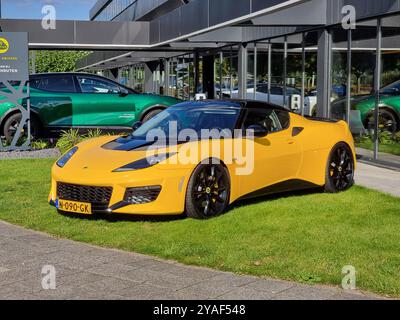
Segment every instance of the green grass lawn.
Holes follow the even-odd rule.
[[[379,147],[379,151],[385,153],[396,155],[400,156],[400,143],[395,143],[391,144],[380,144]],[[366,149],[370,150],[374,150],[374,143],[372,142],[359,142],[355,144],[357,147]]]
[[[241,202],[223,216],[206,221],[186,219],[166,221],[113,221],[81,219],[57,214],[55,209],[48,205],[47,198],[50,185],[50,168],[52,160],[9,160],[0,162],[0,219],[57,236],[94,244],[158,256],[189,264],[205,266],[232,272],[314,283],[341,285],[341,268],[346,265],[354,265],[358,273],[357,284],[358,288],[400,298],[400,199],[362,188],[356,187],[345,193],[334,195],[319,193],[301,194],[262,199],[257,202]]]

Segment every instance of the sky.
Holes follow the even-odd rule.
[[[89,20],[89,11],[97,0],[0,0],[1,4],[1,12],[2,18],[17,19],[43,19],[42,8],[46,5],[53,5],[56,9],[56,16],[57,20]]]

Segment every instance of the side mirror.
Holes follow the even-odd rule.
[[[254,133],[254,137],[260,138],[263,137],[267,136],[269,132],[268,133],[268,129],[261,125],[257,124],[249,126],[246,130],[252,130]]]
[[[135,122],[132,126],[132,130],[135,131],[141,127],[143,123],[140,121]]]
[[[126,97],[129,93],[128,91],[123,88],[121,88],[119,94],[120,97]]]

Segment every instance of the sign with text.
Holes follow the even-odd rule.
[[[22,32],[0,32],[0,81],[25,81],[29,79],[29,71],[28,48],[28,33]]]

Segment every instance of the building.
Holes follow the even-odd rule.
[[[400,89],[400,84],[395,85],[400,78],[400,0],[172,0],[98,0],[90,13],[92,21],[133,21],[140,22],[148,27],[147,42],[133,51],[119,52],[96,52],[79,63],[79,70],[103,73],[142,91],[167,94],[186,99],[193,99],[196,93],[205,92],[210,98],[231,97],[263,99],[289,107],[300,113],[325,117],[343,118],[350,121],[353,130],[360,144],[370,149],[373,142],[379,138],[374,129],[384,126],[394,132],[400,130],[399,108],[400,100],[396,96]],[[382,145],[376,142],[374,158],[379,159],[378,150],[390,152],[394,149],[382,144],[384,139],[380,138]],[[399,133],[390,137],[390,144],[399,146]],[[375,105],[379,105],[380,121],[376,121]],[[363,104],[362,108],[355,108],[355,104]],[[378,90],[389,85],[384,92]]]

